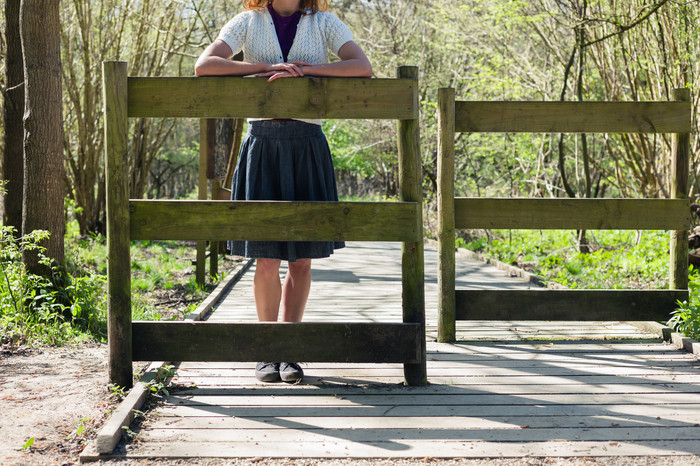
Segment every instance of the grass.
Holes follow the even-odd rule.
[[[663,231],[606,231],[586,232],[592,252],[582,253],[578,251],[575,232],[560,230],[495,230],[486,236],[457,239],[457,246],[480,252],[503,262],[518,266],[547,280],[559,283],[570,288],[641,289],[662,289],[668,287],[668,233]]]

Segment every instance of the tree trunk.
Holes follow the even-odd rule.
[[[20,34],[20,0],[6,0],[5,13],[6,61],[5,78],[6,91],[4,101],[3,121],[5,130],[4,135],[4,148],[2,164],[3,170],[3,178],[7,183],[6,187],[7,191],[3,201],[3,224],[14,227],[20,236],[22,231],[23,158],[23,133],[22,118],[24,111],[24,75]]]
[[[50,231],[50,238],[42,244],[46,249],[46,255],[58,264],[64,264],[64,238],[65,226],[64,209],[65,183],[63,151],[59,2],[55,0],[22,0],[20,15],[22,46],[25,77],[24,149],[24,182],[23,229],[25,233],[40,229]],[[22,258],[30,272],[48,274],[49,270],[39,264],[36,252],[28,250]]]

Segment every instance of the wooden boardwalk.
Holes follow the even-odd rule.
[[[480,322],[458,323],[459,344],[436,344],[436,252],[426,248],[426,300],[428,331],[428,387],[403,387],[402,365],[316,363],[303,365],[307,375],[302,385],[262,384],[253,379],[253,363],[182,363],[174,382],[192,387],[175,391],[144,423],[137,442],[119,446],[114,455],[130,458],[245,457],[315,457],[320,458],[598,456],[679,455],[700,454],[700,368],[694,357],[631,325],[617,322]],[[357,243],[314,265],[312,290],[305,321],[401,321],[400,244]],[[458,287],[519,288],[531,286],[492,267],[458,258]],[[256,321],[251,292],[252,270],[237,284],[208,320],[220,321]]]

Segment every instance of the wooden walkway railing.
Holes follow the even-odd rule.
[[[368,79],[314,78],[279,80],[269,84],[265,79],[230,77],[185,78],[158,78],[128,77],[124,61],[103,63],[105,115],[107,189],[109,381],[124,387],[132,386],[132,360],[223,361],[300,360],[311,362],[403,362],[406,382],[411,385],[427,384],[426,368],[421,175],[418,124],[419,111],[416,67],[400,67],[397,79]],[[267,117],[288,118],[398,119],[400,179],[400,203],[255,202],[217,201],[152,201],[130,200],[128,190],[128,121],[132,117],[221,118]],[[403,323],[383,324],[335,323],[321,324],[234,324],[131,321],[130,241],[138,239],[257,240],[374,240],[403,242],[402,264],[403,284]]]
[[[691,130],[691,110],[689,89],[674,90],[674,102],[474,102],[456,101],[454,88],[442,88],[438,96],[439,143],[438,167],[439,185],[438,199],[439,217],[439,341],[447,342],[455,340],[455,320],[666,320],[678,299],[687,299],[688,235],[690,220],[688,193],[689,137]],[[630,133],[674,133],[671,199],[494,199],[454,197],[454,132]],[[547,290],[541,291],[455,290],[455,228],[462,229],[671,229],[670,252],[670,290]]]

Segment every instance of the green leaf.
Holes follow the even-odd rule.
[[[30,449],[33,444],[36,438],[32,437],[27,440],[27,441],[21,448],[22,450],[26,450]]]

